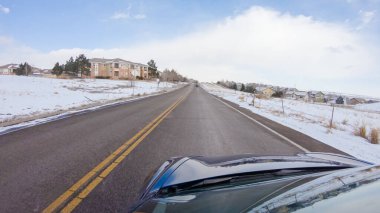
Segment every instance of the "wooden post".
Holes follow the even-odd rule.
[[[285,114],[284,110],[283,99],[281,97],[282,104],[282,108],[283,114]]]
[[[336,105],[332,104],[333,109],[332,110],[331,118],[330,123],[330,130],[332,128],[333,124],[334,110],[335,106]]]

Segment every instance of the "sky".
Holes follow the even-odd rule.
[[[151,1],[107,0],[93,1],[81,0],[64,1],[52,0],[0,0],[0,64],[27,62],[40,68],[52,68],[55,62],[63,63],[70,57],[83,53],[88,57],[120,58],[141,63],[154,59],[160,69],[173,68],[185,76],[202,81],[215,82],[219,80],[230,80],[246,83],[252,82],[299,88],[303,90],[320,90],[380,97],[380,0],[252,0],[217,1],[213,0],[186,1],[172,0]]]

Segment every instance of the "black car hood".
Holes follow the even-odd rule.
[[[342,172],[343,175],[350,174],[352,169],[360,170],[365,167],[374,167],[370,163],[358,160],[354,158],[341,155],[324,153],[308,153],[295,156],[254,156],[250,154],[221,157],[192,157],[176,158],[164,163],[151,180],[145,189],[137,208],[138,211],[145,211],[149,212],[162,207],[167,212],[174,212],[187,210],[191,211],[220,212],[239,212],[258,207],[260,211],[267,208],[274,203],[263,206],[259,206],[281,195],[285,195],[295,189],[299,189],[308,184],[313,184],[322,177],[327,177],[327,183],[329,178],[334,178],[335,173]],[[281,180],[266,181],[247,185],[192,192],[191,193],[167,194],[161,192],[169,188],[174,188],[182,184],[190,183],[196,181],[241,174],[288,169],[298,169],[301,168],[329,168],[328,172],[313,173],[305,176],[300,176],[285,178],[281,178]],[[318,181],[316,186],[321,185]],[[282,203],[276,200],[277,203]]]
[[[352,167],[370,165],[370,163],[346,156],[336,154],[324,153],[307,153],[294,156],[255,156],[251,154],[236,155],[232,156],[212,157],[195,156],[191,157],[176,158],[176,159],[166,163],[165,168],[153,177],[149,185],[147,186],[146,191],[155,191],[167,187],[175,185],[199,180],[247,173],[258,172],[282,169],[311,168],[320,167],[318,168],[339,167]]]
[[[355,197],[355,203],[352,207],[352,212],[356,212],[367,209],[373,209],[373,197],[374,193],[380,190],[380,184],[370,186],[370,188],[374,187],[372,194],[365,193],[355,194],[354,189],[361,188],[361,186],[379,182],[380,174],[380,166],[366,166],[339,170],[335,172],[304,176],[252,184],[216,189],[186,193],[170,196],[160,196],[154,197],[144,202],[136,211],[139,212],[290,212],[309,207],[313,205],[311,212],[321,212],[314,205],[336,197],[341,194],[352,192],[351,197]],[[352,199],[347,199],[342,202],[328,204],[327,208],[330,212],[334,212],[342,206],[349,205],[345,202],[352,202]],[[372,208],[368,208],[368,200],[372,201]],[[363,194],[366,196],[357,196]]]

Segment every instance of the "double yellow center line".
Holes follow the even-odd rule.
[[[65,192],[61,195],[46,208],[43,211],[44,213],[57,212],[61,209],[61,212],[71,212],[80,204],[82,200],[86,198],[93,189],[105,178],[109,175],[111,171],[117,167],[119,163],[123,161],[129,153],[137,147],[143,140],[149,134],[185,99],[185,96],[181,96],[180,98],[141,130],[135,135],[127,141],[111,154],[73,185]]]

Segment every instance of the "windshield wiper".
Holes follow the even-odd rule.
[[[286,169],[270,170],[250,173],[236,174],[221,177],[217,177],[206,179],[170,186],[161,190],[160,195],[176,193],[201,190],[212,188],[217,188],[234,185],[250,184],[255,183],[278,179],[286,177],[291,177],[304,175],[322,172],[334,171],[340,169],[351,168],[350,166],[343,166],[325,167],[299,168],[297,169]]]

